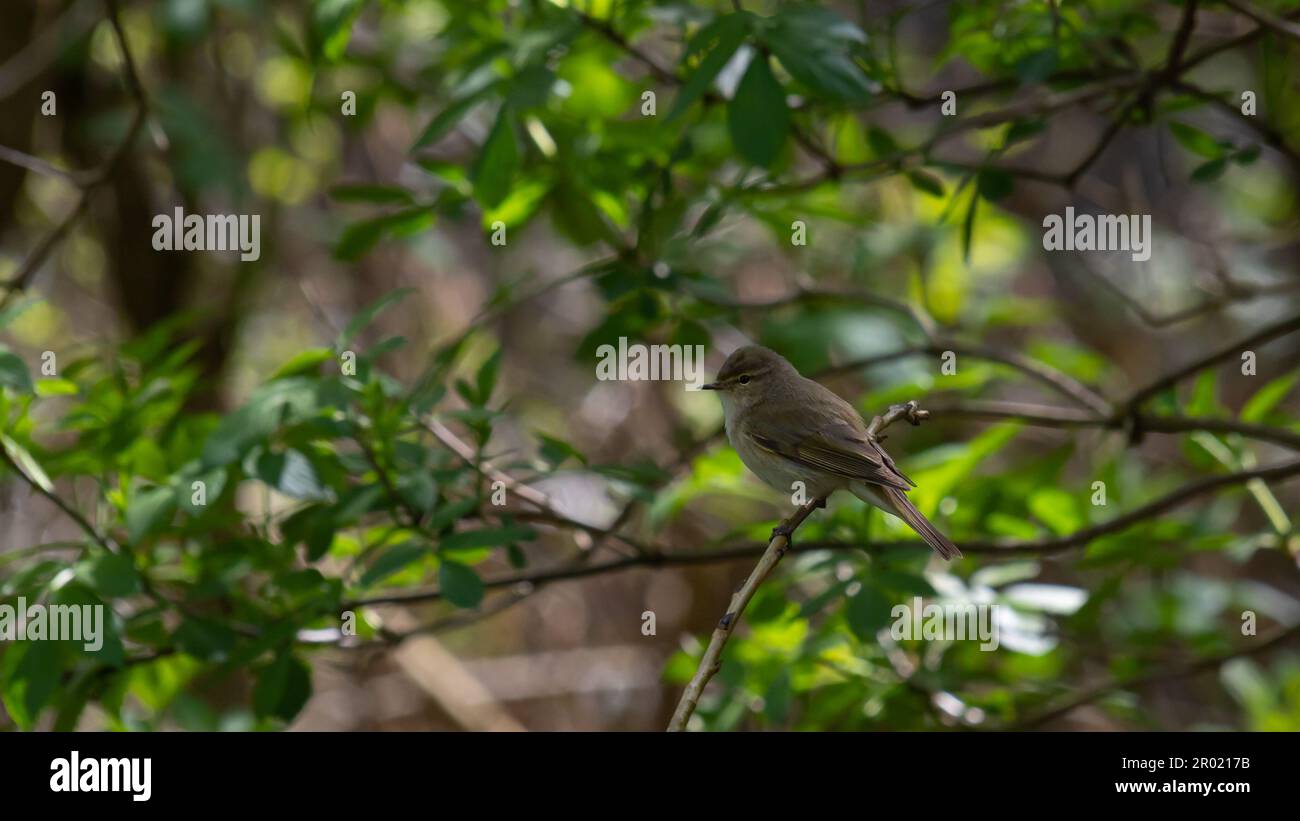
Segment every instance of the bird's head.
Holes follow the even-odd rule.
[[[740,348],[731,353],[722,366],[715,381],[701,386],[705,390],[713,390],[721,393],[724,403],[734,402],[739,405],[750,405],[768,392],[773,385],[798,375],[794,367],[778,353],[764,347],[753,345]]]

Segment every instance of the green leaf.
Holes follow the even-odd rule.
[[[439,582],[442,595],[451,603],[462,608],[474,608],[481,603],[485,591],[483,582],[472,568],[461,563],[443,559],[439,569]]]
[[[980,201],[980,197],[976,195],[971,195],[970,202],[963,222],[962,235],[962,239],[963,261],[969,264],[973,235],[973,231],[976,219],[977,208]]]
[[[1262,422],[1272,411],[1291,391],[1300,378],[1300,369],[1293,372],[1274,379],[1267,383],[1248,400],[1241,410],[1240,417],[1244,422]]]
[[[336,352],[331,348],[320,347],[305,350],[295,355],[277,369],[270,378],[272,381],[286,377],[307,374],[315,374],[320,365],[335,358]]]
[[[871,126],[867,134],[868,142],[875,156],[879,158],[890,157],[899,153],[900,148],[893,136],[878,126]]]
[[[3,346],[0,346],[0,387],[7,387],[22,393],[32,393],[33,385],[27,366],[21,358]]]
[[[719,17],[703,28],[692,38],[682,59],[683,64],[702,57],[697,66],[683,84],[667,117],[667,122],[673,122],[703,96],[718,74],[744,41],[749,29],[747,16],[738,12]]]
[[[340,202],[359,202],[379,204],[398,204],[409,205],[414,203],[412,193],[398,186],[371,184],[348,184],[332,187],[329,192],[332,198]]]
[[[458,521],[478,509],[478,500],[471,498],[451,502],[435,511],[426,524],[426,529],[435,533],[440,531],[451,523]]]
[[[480,368],[476,377],[476,390],[480,403],[485,404],[489,401],[497,380],[501,357],[501,350],[499,347],[484,363]]]
[[[305,705],[311,694],[311,680],[309,668],[289,651],[283,649],[270,664],[262,670],[258,677],[253,694],[254,711],[260,717],[273,717],[288,721],[293,719]]]
[[[1059,536],[1067,535],[1078,529],[1083,523],[1076,498],[1065,490],[1055,487],[1037,489],[1029,498],[1028,505],[1031,513]]]
[[[347,345],[359,332],[372,323],[377,316],[389,307],[398,303],[415,292],[415,288],[401,288],[384,295],[369,305],[353,317],[335,341],[334,347],[336,351],[342,351]]]
[[[434,214],[428,207],[417,206],[351,224],[342,233],[334,249],[335,258],[345,261],[355,261],[371,249],[380,239],[389,234],[404,234],[419,230],[433,223]]]
[[[47,397],[77,395],[80,391],[78,385],[70,380],[54,378],[44,378],[37,380],[35,386],[36,396]]]
[[[266,484],[286,496],[300,500],[319,501],[329,500],[334,496],[320,481],[310,461],[299,451],[291,449],[281,453],[265,452],[258,457],[256,467],[256,476]]]
[[[312,5],[311,27],[312,41],[315,46],[315,52],[330,62],[337,62],[344,54],[350,39],[352,26],[364,5],[363,0],[316,0]]]
[[[32,307],[45,301],[43,298],[32,298],[17,302],[4,309],[0,310],[0,329],[4,328]]]
[[[0,433],[0,442],[11,460],[16,464],[28,481],[48,493],[53,492],[53,484],[40,465],[30,453],[17,442],[4,434]]]
[[[539,456],[553,469],[561,465],[570,458],[574,458],[585,466],[587,463],[586,458],[568,442],[539,432],[537,435],[540,442]]]
[[[1218,158],[1206,162],[1194,169],[1191,175],[1191,180],[1195,182],[1210,182],[1221,176],[1226,170],[1228,166],[1228,158]]]
[[[763,707],[764,717],[772,724],[777,725],[783,723],[788,715],[793,698],[793,693],[789,670],[782,669],[765,693],[763,700]]]
[[[1188,151],[1209,159],[1217,159],[1224,154],[1223,148],[1218,141],[1204,131],[1184,123],[1176,121],[1170,121],[1169,126],[1172,135]]]
[[[174,641],[184,652],[200,660],[219,661],[225,659],[236,644],[237,636],[233,630],[218,621],[190,616],[186,616],[175,632]]]
[[[763,38],[788,72],[804,86],[835,101],[860,103],[868,101],[872,96],[871,81],[853,59],[850,51],[866,43],[866,36],[854,25],[834,11],[814,6],[802,5],[783,8],[772,20],[772,26]]]
[[[140,592],[140,577],[130,557],[126,555],[111,553],[103,553],[78,564],[76,574],[97,593],[106,599],[130,596]]]
[[[855,596],[849,598],[845,606],[845,618],[850,629],[856,637],[865,642],[874,642],[876,633],[891,623],[891,605],[882,592],[873,586],[864,585]]]
[[[435,481],[428,473],[421,470],[417,472],[405,474],[397,481],[397,489],[404,502],[423,514],[431,510],[436,502],[437,487]]]
[[[1017,143],[1036,136],[1046,130],[1047,124],[1046,120],[1040,118],[1029,120],[1017,120],[1009,126],[1003,140],[1003,147],[1009,147]]]
[[[1021,81],[1025,83],[1040,83],[1049,78],[1058,66],[1059,58],[1055,48],[1048,48],[1030,54],[1020,60],[1017,64],[1015,70]]]
[[[908,179],[915,188],[931,196],[938,197],[944,197],[946,193],[945,185],[940,178],[927,172],[919,170],[912,170],[907,173]]]
[[[463,531],[446,536],[440,540],[439,547],[441,551],[461,550],[474,548],[498,546],[521,541],[530,541],[536,538],[536,531],[524,526],[513,525],[494,528],[485,528]]]
[[[1014,179],[1009,173],[1003,170],[994,168],[982,168],[978,174],[977,183],[979,194],[989,201],[997,201],[1009,195],[1014,187]]]
[[[341,525],[335,510],[325,505],[309,505],[285,519],[281,527],[285,542],[290,547],[301,543],[306,545],[308,560],[317,561],[324,555],[331,545],[336,528]],[[363,490],[373,491],[376,495],[382,494],[382,488],[372,486]]]
[[[1187,405],[1187,414],[1195,416],[1214,415],[1218,413],[1221,407],[1218,401],[1217,373],[1212,370],[1206,370],[1199,375],[1194,382],[1191,396]]]
[[[264,440],[283,423],[295,421],[315,412],[317,405],[317,382],[304,377],[289,377],[258,387],[244,406],[223,418],[205,442],[202,457],[204,467],[214,467],[241,459],[257,444]]]
[[[137,492],[130,502],[125,515],[129,542],[135,545],[170,519],[176,505],[175,491],[167,487],[154,487]]]
[[[1240,165],[1249,165],[1257,161],[1262,150],[1258,144],[1253,144],[1235,152],[1232,156],[1232,161]]]
[[[776,80],[764,56],[756,53],[727,108],[729,130],[734,147],[745,160],[754,165],[768,167],[775,161],[785,143],[790,126],[790,115],[786,103],[784,91]]]
[[[58,688],[61,669],[60,643],[49,641],[19,641],[8,645],[0,663],[0,691],[7,713],[19,727],[29,731]]]
[[[412,151],[437,142],[462,120],[465,116],[479,104],[485,101],[497,88],[497,84],[491,84],[453,102],[435,116],[424,129],[412,147]]]
[[[384,550],[372,563],[362,576],[359,583],[363,587],[373,586],[422,558],[430,555],[429,549],[424,545],[415,541],[407,541]]]
[[[503,105],[476,161],[471,175],[475,198],[484,208],[498,205],[507,195],[518,165],[519,157],[513,117],[508,107]]]

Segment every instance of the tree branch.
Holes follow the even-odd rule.
[[[1134,690],[1151,684],[1184,678],[1217,669],[1232,660],[1261,654],[1300,636],[1300,624],[1279,630],[1260,641],[1229,652],[1124,680],[1114,679],[1082,691],[1056,706],[1016,723],[1011,727],[1002,729],[1019,730],[1032,729],[1064,716],[1078,708],[1093,702],[1119,690]]]
[[[1300,40],[1300,26],[1257,6],[1245,0],[1223,0],[1224,3],[1260,24],[1262,28],[1266,28],[1289,37]]]
[[[1134,417],[1112,417],[1100,419],[1069,408],[1010,401],[986,400],[970,400],[935,406],[935,412],[945,416],[1013,420],[1040,427],[1059,428],[1094,428],[1106,430],[1122,430],[1129,423],[1146,432],[1175,434],[1202,431],[1213,433],[1237,434],[1249,439],[1268,442],[1300,451],[1300,433],[1283,428],[1230,419],[1176,415],[1138,414]]]
[[[1220,489],[1242,485],[1256,479],[1281,480],[1300,475],[1299,459],[1267,467],[1219,475],[1186,484],[1132,511],[1102,523],[1062,536],[1013,542],[957,541],[957,546],[964,553],[1004,557],[1020,555],[1053,555],[1086,546],[1092,540],[1119,532]],[[773,545],[774,540],[768,543],[741,543],[688,552],[667,553],[649,552],[597,564],[577,564],[532,571],[482,582],[486,589],[523,588],[646,567],[686,566],[716,563],[763,555]],[[921,541],[907,540],[869,543],[824,539],[802,541],[796,546],[786,545],[783,552],[803,552],[815,550],[878,550],[926,546]],[[405,591],[353,600],[343,603],[343,609],[389,604],[415,604],[440,600],[444,596],[440,589]]]
[[[1121,414],[1130,415],[1149,399],[1172,387],[1185,378],[1214,365],[1238,355],[1244,350],[1266,343],[1280,337],[1300,330],[1300,314],[1279,321],[1263,328],[1250,336],[1221,348],[1167,374],[1133,393],[1121,406]]]
[[[73,521],[95,543],[108,552],[115,552],[107,538],[98,533],[91,523],[78,511],[51,490],[45,487],[27,474],[10,455],[6,448],[0,446],[0,459],[25,483],[34,491],[43,496]]]

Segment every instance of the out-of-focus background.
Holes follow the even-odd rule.
[[[601,344],[702,344],[709,379],[731,349],[754,340],[774,348],[871,415],[913,398],[934,415],[920,427],[891,427],[889,450],[919,486],[912,498],[968,555],[950,565],[933,558],[905,527],[847,498],[814,515],[746,613],[690,726],[702,729],[1300,729],[1300,421],[1300,286],[1296,194],[1300,171],[1300,22],[1291,2],[688,2],[496,0],[157,0],[24,0],[7,3],[0,32],[0,329],[0,600],[106,605],[110,638],[96,654],[65,642],[0,642],[0,727],[101,729],[662,729],[731,593],[749,571],[790,501],[749,476],[721,435],[718,399],[674,381],[601,381],[596,372]],[[891,637],[891,608],[924,601],[1001,605],[1000,647]],[[1076,213],[1150,217],[1149,250],[1045,251],[1044,217]],[[259,215],[261,252],[155,250],[156,216]]]

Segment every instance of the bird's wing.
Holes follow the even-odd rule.
[[[794,429],[780,431],[769,429],[756,432],[751,424],[746,433],[759,447],[803,466],[851,479],[855,479],[905,491],[915,486],[896,466],[892,459],[866,431],[865,426],[852,407],[840,400],[838,404],[831,404],[826,412],[818,413],[807,406],[780,414],[781,418],[801,420]]]

